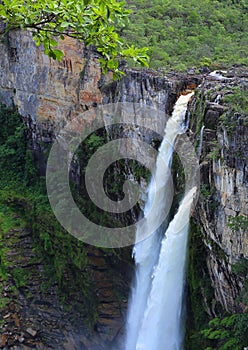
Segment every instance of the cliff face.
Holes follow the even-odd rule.
[[[236,299],[242,289],[243,283],[233,272],[232,266],[243,258],[248,258],[248,171],[247,165],[248,143],[248,124],[246,92],[248,87],[248,74],[245,69],[237,68],[227,74],[217,74],[207,77],[200,86],[197,91],[191,122],[191,127],[195,132],[195,137],[202,143],[201,154],[201,196],[197,206],[196,219],[202,230],[203,238],[207,251],[207,264],[215,294],[215,298],[228,312],[246,308],[242,303],[238,303]]]
[[[101,103],[126,102],[139,102],[145,105],[156,107],[165,112],[170,112],[178,92],[186,83],[186,79],[182,81],[178,78],[166,78],[154,72],[128,71],[126,75],[121,82],[112,83],[111,74],[103,77],[95,54],[87,50],[77,41],[67,37],[59,43],[59,48],[66,53],[61,63],[53,60],[44,55],[41,48],[36,47],[29,32],[14,31],[9,33],[0,44],[1,53],[0,64],[1,69],[0,82],[0,100],[8,105],[14,103],[18,108],[19,113],[23,116],[30,132],[30,137],[40,162],[46,146],[53,141],[54,137],[60,128],[64,126],[66,121],[70,120],[77,116],[81,117],[82,113]],[[41,164],[41,171],[44,171],[45,164]]]
[[[40,162],[41,172],[44,172],[44,161],[42,160],[44,151],[49,143],[51,143],[58,129],[64,125],[65,121],[86,110],[102,102],[102,97],[97,85],[101,75],[99,65],[94,56],[90,58],[88,53],[83,50],[83,45],[68,37],[60,43],[60,47],[66,54],[61,62],[54,61],[42,53],[42,49],[37,47],[33,41],[30,33],[25,31],[14,31],[4,38],[0,44],[1,53],[0,64],[1,69],[0,82],[0,97],[2,101],[8,105],[14,103],[18,108],[20,114],[24,117],[30,133],[30,139],[36,152],[37,158]]]
[[[53,60],[44,55],[41,48],[35,46],[30,33],[26,32],[15,31],[10,33],[0,44],[1,52],[0,65],[1,69],[0,82],[0,99],[8,105],[14,102],[22,116],[27,119],[31,118],[30,123],[30,128],[34,128],[33,138],[41,142],[50,142],[53,137],[54,129],[64,125],[65,120],[69,120],[92,107],[96,107],[100,103],[123,102],[141,102],[158,107],[163,110],[168,110],[168,99],[175,99],[180,83],[178,79],[171,79],[171,81],[156,74],[143,73],[139,71],[129,71],[121,82],[111,83],[111,76],[102,77],[100,68],[96,57],[75,40],[67,37],[58,46],[65,52],[65,56],[60,63]]]
[[[101,102],[101,97],[97,85],[101,73],[97,61],[91,57],[91,63],[89,66],[87,54],[82,45],[75,40],[68,37],[63,41],[60,42],[60,47],[66,54],[61,62],[55,61],[43,54],[41,48],[36,47],[29,32],[13,31],[1,42],[1,68],[2,72],[1,77],[1,97],[10,103],[12,98],[19,109],[19,112],[25,117],[30,116],[34,122],[52,121],[56,120],[57,124],[70,117],[75,113],[88,108],[95,103]],[[80,77],[84,69],[87,76],[82,87]]]
[[[163,120],[159,120],[162,132],[165,121],[165,114],[170,111],[178,93],[188,82],[177,78],[169,79],[152,72],[129,71],[122,81],[113,83],[110,76],[102,77],[98,62],[93,53],[84,50],[82,45],[69,38],[60,43],[60,47],[67,54],[61,62],[56,62],[43,55],[41,48],[37,48],[28,32],[12,32],[0,46],[1,53],[0,64],[1,69],[0,80],[0,101],[8,105],[15,104],[28,127],[30,145],[33,149],[40,168],[40,173],[44,175],[45,165],[45,153],[57,133],[66,122],[101,103],[122,102],[140,102],[145,105],[158,107],[164,113]],[[91,289],[94,306],[91,311],[94,320],[92,325],[94,329],[93,333],[88,331],[84,315],[80,316],[75,308],[70,312],[76,316],[73,320],[69,312],[65,311],[58,300],[56,289],[57,285],[53,285],[44,293],[40,287],[46,283],[42,261],[36,261],[33,252],[33,233],[17,229],[4,234],[9,255],[7,260],[9,277],[4,283],[6,306],[0,311],[4,321],[1,330],[0,347],[15,347],[23,349],[30,345],[42,349],[51,348],[54,337],[60,349],[91,349],[111,348],[113,341],[115,350],[118,336],[122,335],[131,277],[131,252],[128,248],[120,252],[105,251],[89,246],[85,247],[88,261],[87,271],[90,281],[89,286],[83,288]],[[16,294],[8,291],[8,286],[17,284],[11,276],[15,268],[22,273],[29,276],[25,281],[24,286],[18,286]],[[76,299],[79,304],[84,304],[84,294],[74,290],[72,298]],[[13,252],[17,251],[18,258],[24,249],[23,259],[16,258]],[[18,306],[13,302],[18,299]],[[11,235],[14,240],[8,240]],[[68,278],[65,272],[64,279]]]

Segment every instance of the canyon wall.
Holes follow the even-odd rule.
[[[248,122],[247,107],[248,71],[243,67],[234,67],[231,71],[207,76],[197,90],[194,104],[191,108],[192,112],[190,129],[194,131],[194,137],[199,148],[200,139],[202,131],[202,144],[200,160],[201,174],[201,193],[195,214],[195,218],[201,229],[203,239],[207,252],[207,262],[208,270],[215,293],[215,301],[219,302],[225,310],[232,312],[244,310],[248,307],[238,298],[243,287],[245,281],[234,273],[233,266],[248,257],[248,167],[247,163],[248,147]]]
[[[65,52],[65,56],[61,62],[53,61],[43,54],[42,48],[36,47],[29,32],[14,31],[9,33],[0,44],[1,55],[0,60],[0,101],[8,105],[16,105],[28,128],[29,147],[33,149],[41,176],[45,174],[46,154],[56,135],[66,122],[78,117],[84,121],[84,112],[103,103],[126,102],[137,102],[160,109],[164,114],[163,120],[159,121],[162,133],[166,118],[166,114],[170,112],[179,91],[186,85],[186,81],[175,78],[167,78],[155,72],[129,70],[120,82],[113,82],[110,74],[103,77],[95,54],[85,49],[82,44],[68,37],[60,43],[60,48]],[[94,330],[89,331],[84,315],[73,306],[71,312],[65,310],[58,300],[57,285],[53,285],[44,292],[40,289],[46,282],[46,277],[43,272],[45,268],[40,260],[34,262],[33,243],[35,232],[29,229],[29,223],[25,222],[27,227],[22,231],[14,229],[4,236],[4,241],[8,251],[7,261],[9,276],[3,287],[5,291],[3,298],[8,301],[6,307],[1,310],[3,325],[1,329],[0,347],[9,347],[24,349],[30,345],[43,349],[52,347],[54,337],[60,349],[100,349],[107,346],[117,348],[118,337],[122,335],[132,274],[131,249],[127,248],[120,251],[103,250],[90,246],[85,246],[88,264],[87,275],[90,279],[85,286],[84,272],[77,272],[82,282],[82,293],[74,288],[68,298],[76,299],[79,310],[85,302],[85,292],[92,295],[93,305],[88,305],[94,320],[90,327]],[[14,269],[20,270],[26,277],[26,286],[18,289],[17,296],[7,287],[16,282],[11,278]],[[66,274],[62,277],[71,284]],[[17,221],[22,219],[16,213]],[[32,298],[27,297],[27,289]],[[9,235],[14,239],[9,241]]]

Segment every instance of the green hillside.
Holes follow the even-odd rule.
[[[243,64],[248,65],[248,0],[152,0],[127,0],[127,4],[133,11],[130,17],[130,22],[125,29],[122,29],[122,36],[129,41],[141,47],[145,46],[149,47],[151,60],[150,65],[153,68],[163,68],[183,71],[191,67],[209,66],[212,68],[223,68],[235,64]]]

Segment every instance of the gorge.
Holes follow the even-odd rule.
[[[202,331],[208,327],[208,321],[219,316],[219,321],[230,315],[247,315],[247,281],[248,235],[247,223],[248,209],[248,182],[247,161],[248,147],[247,124],[247,102],[248,72],[246,67],[238,66],[221,73],[221,77],[206,74],[178,74],[172,72],[167,74],[150,70],[126,69],[126,75],[119,81],[112,82],[111,74],[103,76],[94,53],[84,49],[81,44],[70,38],[60,44],[65,49],[66,55],[62,62],[52,61],[43,54],[42,49],[35,46],[27,32],[10,33],[10,48],[1,42],[0,101],[10,107],[14,103],[27,126],[28,150],[32,152],[26,154],[26,159],[33,160],[40,176],[44,176],[47,154],[57,132],[65,122],[100,104],[120,102],[130,102],[155,107],[164,113],[164,120],[153,120],[163,131],[167,116],[171,114],[178,96],[184,89],[195,89],[195,95],[188,108],[188,127],[186,134],[197,150],[201,149],[200,164],[200,196],[191,220],[187,276],[188,302],[185,349],[219,348],[218,339],[203,339]],[[4,349],[26,350],[32,347],[38,349],[123,349],[127,311],[127,302],[134,270],[130,248],[108,250],[86,245],[79,246],[72,238],[67,238],[55,224],[55,217],[48,215],[48,210],[41,207],[43,198],[40,194],[35,202],[27,193],[17,193],[13,189],[1,192],[1,239],[1,268],[4,264],[6,272],[1,278],[1,316],[0,347]],[[172,172],[177,200],[173,205],[177,208],[183,192],[184,177],[182,163],[175,156],[172,161]],[[134,139],[142,138],[152,145],[158,146],[162,140],[150,132],[138,128],[129,132]],[[145,172],[138,169],[135,180],[146,185]],[[4,221],[6,216],[11,218],[11,224]],[[87,315],[92,316],[86,323]],[[157,279],[154,275],[154,288]],[[37,254],[37,246],[41,253]]]

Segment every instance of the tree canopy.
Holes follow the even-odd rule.
[[[57,48],[58,38],[64,39],[65,35],[76,38],[84,42],[85,46],[93,45],[101,56],[100,60],[104,73],[109,69],[117,74],[121,73],[118,67],[120,59],[130,58],[144,66],[148,66],[148,57],[146,48],[138,48],[125,44],[116,31],[116,27],[120,28],[125,26],[129,15],[131,11],[125,8],[125,3],[114,0],[12,0],[2,0],[0,3],[0,20],[7,24],[4,33],[14,29],[28,29],[33,33],[33,37],[37,45],[43,44],[45,53],[51,57],[60,60],[63,56],[63,52]]]
[[[229,67],[235,64],[241,64],[248,65],[248,58],[247,54],[248,48],[248,0],[152,0],[126,0],[129,7],[133,10],[130,16],[130,20],[127,24],[121,31],[121,35],[129,42],[150,48],[149,49],[150,63],[151,68],[161,68],[172,69],[178,71],[185,71],[189,68],[196,68],[207,66],[214,70]]]
[[[37,45],[43,44],[45,51],[49,56],[59,59],[64,55],[56,46],[58,38],[68,35],[83,41],[85,45],[94,45],[101,56],[100,60],[105,73],[110,68],[114,73],[119,74],[118,64],[119,60],[126,59],[132,65],[136,62],[146,67],[148,60],[148,52],[151,59],[150,64],[151,68],[163,68],[184,71],[191,67],[196,68],[208,66],[212,69],[226,68],[234,64],[241,64],[248,65],[247,53],[248,47],[248,18],[247,14],[248,8],[247,0],[152,0],[126,0],[127,4],[133,11],[127,10],[124,3],[117,0],[1,0],[0,4],[0,20],[8,24],[6,30],[24,28],[31,30]],[[131,42],[135,45],[127,45]]]

